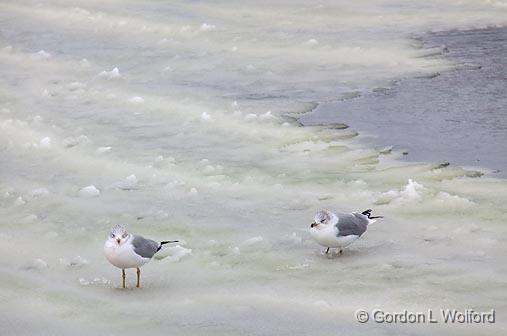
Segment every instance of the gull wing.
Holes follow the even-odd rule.
[[[336,225],[338,229],[337,237],[344,236],[355,235],[360,236],[366,231],[369,221],[367,216],[357,213],[352,213],[350,214],[338,214],[338,221]]]
[[[140,236],[136,235],[134,235],[134,237],[132,241],[132,244],[134,248],[134,252],[144,258],[152,258],[155,253],[159,250],[160,244],[152,240],[144,238]]]

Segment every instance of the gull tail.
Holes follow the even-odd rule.
[[[361,213],[369,218],[367,219],[371,219],[384,218],[383,216],[371,216],[372,209],[369,209],[364,211]]]
[[[180,241],[176,240],[172,240],[170,241],[161,241],[159,246],[157,250],[157,252],[161,250],[160,249],[162,248],[162,245],[170,243],[176,243]]]

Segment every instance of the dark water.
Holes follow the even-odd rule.
[[[425,34],[421,39],[425,47],[446,46],[448,51],[442,56],[461,64],[457,70],[446,72],[434,77],[406,79],[401,81],[391,89],[368,93],[358,98],[337,102],[322,104],[311,113],[300,119],[305,124],[338,122],[344,123],[366,135],[363,139],[376,145],[393,145],[394,149],[408,150],[407,160],[435,162],[447,161],[455,165],[485,167],[492,171],[493,176],[507,177],[507,27],[486,29],[465,31],[455,31]]]

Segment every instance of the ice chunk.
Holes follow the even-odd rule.
[[[26,202],[23,198],[23,197],[20,196],[15,200],[13,205],[16,206],[18,206],[26,204]]]
[[[39,148],[43,149],[47,149],[51,148],[51,139],[48,137],[44,137],[44,138],[40,140],[39,144]]]
[[[284,241],[288,243],[290,245],[298,245],[302,243],[302,237],[299,236],[295,233],[297,232],[292,232],[292,234],[284,236]]]
[[[38,216],[34,214],[31,214],[26,216],[20,220],[24,223],[32,223],[39,219],[39,217]]]
[[[47,59],[51,58],[51,54],[43,50],[41,50],[37,52],[33,54],[32,54],[34,58],[41,59]]]
[[[409,179],[407,184],[404,189],[400,193],[401,196],[406,199],[419,199],[421,196],[421,194],[426,188],[422,185],[411,179]]]
[[[186,182],[178,180],[174,180],[170,182],[165,186],[168,189],[173,189],[173,188],[186,185]]]
[[[68,137],[64,139],[62,143],[65,148],[70,148],[75,146],[78,145],[78,142],[76,138],[72,137]]]
[[[109,71],[101,71],[103,72],[99,73],[99,77],[105,78],[108,79],[113,79],[120,78],[121,76],[121,75],[118,68],[116,67]]]
[[[89,285],[90,283],[91,282],[83,278],[79,278],[79,281],[81,285]]]
[[[65,148],[70,148],[81,144],[88,143],[89,141],[88,137],[82,135],[76,138],[72,136],[70,137],[65,138],[62,143]]]
[[[259,119],[264,121],[268,120],[272,120],[276,118],[272,115],[271,111],[267,111],[266,113],[260,115]]]
[[[182,260],[184,258],[188,256],[192,255],[192,249],[186,248],[180,245],[175,245],[177,246],[171,246],[165,247],[159,252],[157,257],[162,258],[165,260],[163,261],[172,262],[178,262]]]
[[[80,195],[78,196],[90,198],[91,197],[96,197],[100,195],[100,191],[93,185],[89,185],[80,189],[78,193]]]
[[[257,236],[246,240],[243,242],[242,243],[243,246],[250,246],[261,242],[265,239],[261,236]]]
[[[67,89],[70,91],[74,91],[86,88],[86,85],[84,83],[78,82],[72,82],[67,85]]]
[[[78,255],[69,261],[68,259],[64,258],[60,258],[60,263],[64,266],[70,268],[80,268],[84,266],[89,264],[89,262],[85,259],[82,257]]]
[[[144,99],[142,97],[138,96],[134,96],[130,98],[129,97],[128,102],[131,103],[136,104],[140,104],[144,103]]]
[[[108,146],[104,146],[106,147],[101,147],[97,148],[96,153],[98,154],[102,154],[107,153],[111,151],[112,147]]]
[[[85,58],[84,58],[80,61],[80,65],[84,67],[88,67],[90,64],[90,62]]]
[[[250,113],[245,116],[245,120],[249,121],[252,120],[256,120],[258,118],[256,114]]]
[[[31,191],[31,196],[35,198],[40,197],[41,197],[45,196],[49,194],[49,191],[45,188],[39,188]]]
[[[138,180],[136,176],[137,175],[132,174],[128,176],[124,179],[124,180],[116,184],[116,188],[117,187],[120,189],[126,190],[130,190],[136,188],[137,184],[138,184]]]
[[[212,122],[213,120],[211,116],[211,115],[206,112],[203,112],[201,115],[201,119],[200,117],[201,122]]]
[[[204,23],[200,26],[200,30],[203,31],[210,31],[216,29],[216,26],[214,25],[209,24],[205,23]]]
[[[42,270],[48,268],[48,264],[45,260],[38,258],[29,263],[24,267],[24,269],[31,270]]]

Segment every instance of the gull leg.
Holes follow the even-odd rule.
[[[325,252],[325,254],[328,254],[330,249],[329,246]]]
[[[141,269],[137,268],[137,282],[136,287],[139,288],[140,286],[140,270]]]
[[[125,271],[126,270],[122,269],[122,280],[123,288],[126,288],[126,282],[125,284],[126,278],[126,276]]]

